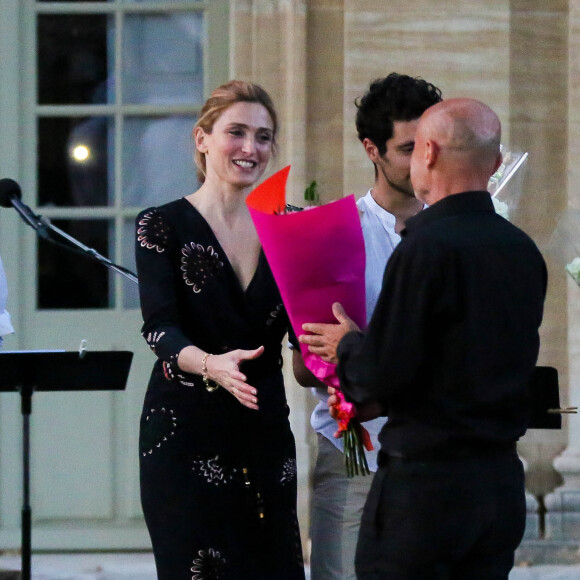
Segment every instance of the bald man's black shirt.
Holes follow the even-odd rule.
[[[497,447],[517,441],[526,432],[530,410],[527,383],[536,363],[539,349],[539,334],[547,283],[545,262],[534,242],[522,231],[495,213],[489,192],[473,191],[449,196],[408,220],[401,241],[390,258],[385,271],[382,291],[366,333],[348,333],[340,343],[338,372],[346,399],[358,404],[373,401],[380,402],[389,418],[379,437],[382,453],[397,457],[435,457],[466,447]]]

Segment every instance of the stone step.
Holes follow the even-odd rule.
[[[34,554],[32,558],[32,580],[157,580],[153,556],[149,553],[106,553],[72,554]],[[514,567],[509,576],[509,580],[580,580],[580,565],[539,565],[524,567]],[[0,580],[20,580],[21,559],[19,555],[0,555]],[[307,570],[307,580],[310,576]]]

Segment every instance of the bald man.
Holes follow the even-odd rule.
[[[449,99],[428,109],[419,120],[411,163],[411,178],[417,197],[430,207],[407,220],[402,239],[388,262],[379,299],[366,333],[361,334],[339,305],[335,305],[336,325],[305,324],[301,340],[326,360],[337,362],[342,389],[364,419],[388,412],[389,420],[380,433],[379,467],[365,506],[356,554],[357,579],[417,580],[462,579],[507,580],[525,525],[524,472],[516,451],[516,442],[527,429],[530,414],[527,384],[537,360],[547,278],[544,260],[533,241],[522,231],[495,213],[486,185],[500,164],[501,122],[487,105],[471,99]]]

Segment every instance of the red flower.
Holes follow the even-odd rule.
[[[338,425],[338,431],[341,432],[344,440],[344,448],[345,464],[348,476],[351,477],[355,475],[366,475],[370,473],[366,459],[364,450],[370,451],[374,448],[368,432],[360,423],[356,418],[356,411],[352,403],[346,401],[342,392],[338,389],[336,392],[339,402],[333,407],[337,410],[336,418]]]

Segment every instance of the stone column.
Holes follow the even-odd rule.
[[[279,143],[280,149],[277,158],[270,167],[270,173],[287,165],[291,165],[287,191],[287,201],[303,206],[303,192],[306,185],[306,73],[306,4],[304,0],[230,0],[230,77],[256,82],[264,87],[272,97],[279,116],[280,126]],[[309,519],[310,427],[311,396],[308,390],[301,387],[294,380],[289,349],[284,348],[284,372],[288,402],[291,410],[290,419],[296,441],[298,476],[298,513],[305,556],[308,556],[307,544]]]
[[[569,555],[575,559],[580,559],[577,550],[580,543],[580,416],[570,414],[564,421],[567,426],[567,446],[563,453],[554,460],[554,467],[562,475],[564,483],[546,498],[546,539],[572,544]],[[568,35],[568,166],[567,208],[580,210],[580,169],[577,164],[580,150],[580,0],[569,0]],[[562,405],[578,405],[580,400],[580,287],[568,276],[566,291],[567,301],[568,390],[566,394],[566,382],[561,389]],[[561,307],[565,309],[564,300]],[[575,233],[580,237],[580,232]]]
[[[304,0],[230,0],[230,76],[261,84],[273,98],[280,119],[281,131],[279,137],[280,152],[271,168],[271,172],[289,164],[293,167],[289,175],[288,200],[298,201],[305,186],[306,82],[306,6]]]
[[[562,475],[564,483],[545,498],[546,514],[546,524],[545,539],[574,544],[570,549],[570,557],[580,561],[578,550],[580,543],[580,417],[576,415],[569,415],[564,421],[568,426],[568,445],[564,452],[554,460],[554,467]],[[568,342],[569,364],[569,395],[561,401],[562,405],[578,405],[580,398],[580,289],[572,279],[568,283]]]
[[[558,368],[565,403],[568,365],[567,346],[567,318],[562,297],[566,295],[566,278],[558,261],[550,257],[546,250],[559,213],[566,207],[566,156],[561,153],[567,149],[568,81],[568,9],[564,2],[545,3],[538,0],[510,0],[509,40],[510,50],[509,102],[510,144],[529,152],[522,198],[513,221],[535,240],[547,259],[550,279],[541,334],[540,364]],[[518,560],[537,561],[539,548],[534,544],[545,536],[543,498],[561,483],[561,477],[552,466],[553,458],[565,447],[566,431],[530,430],[517,447],[527,461],[526,477],[528,514],[525,540],[529,541]]]

